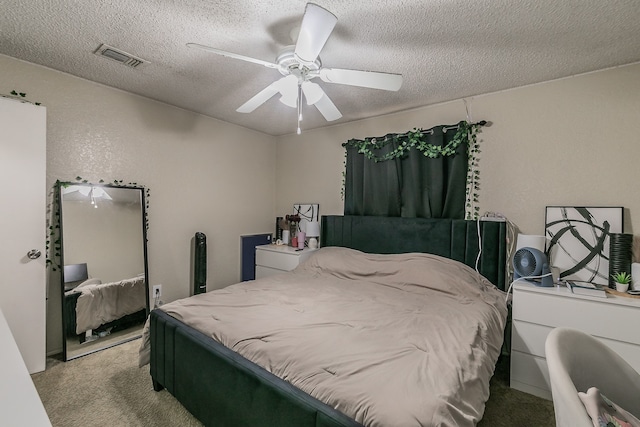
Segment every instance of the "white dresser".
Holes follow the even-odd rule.
[[[262,245],[256,247],[256,270],[255,275],[256,279],[262,278],[292,270],[297,267],[299,263],[307,259],[315,249],[304,248],[303,250],[297,250],[291,246],[283,245]]]
[[[553,328],[561,326],[578,329],[597,337],[615,351],[640,373],[640,299],[610,296],[606,298],[590,297],[572,294],[564,287],[543,288],[525,283],[516,283],[513,287],[512,345],[511,354],[511,387],[547,399],[551,399],[551,391],[544,349],[546,337]]]

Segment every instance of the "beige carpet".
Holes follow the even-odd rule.
[[[509,388],[509,358],[503,358],[498,363],[490,384],[490,397],[486,405],[483,419],[478,423],[478,427],[555,427],[555,415],[552,402],[526,393]]]
[[[137,353],[140,343],[139,339],[67,362],[48,358],[46,371],[32,375],[33,380],[54,427],[127,426],[186,426],[203,426],[189,413],[165,390],[158,392],[153,391],[148,365],[142,368],[137,368]]]
[[[148,367],[137,368],[137,352],[140,340],[136,340],[65,363],[51,358],[47,359],[47,367],[45,371],[32,376],[34,382],[54,427],[127,426],[175,426],[186,427],[203,425],[193,418],[166,390],[159,392],[153,391]],[[555,425],[552,402],[508,388],[508,360],[500,362],[491,383],[491,396],[487,404],[484,419],[479,423],[478,427],[543,427]]]

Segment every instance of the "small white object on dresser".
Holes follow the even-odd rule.
[[[571,327],[585,332],[599,339],[615,351],[635,369],[640,372],[640,299],[621,297],[610,295],[605,298],[594,297],[571,294],[567,288],[557,286],[544,288],[526,283],[517,282],[513,286],[512,336],[510,384],[512,388],[551,400],[551,390],[544,348],[547,334],[556,327]]]
[[[297,267],[300,263],[308,258],[315,249],[305,248],[301,250],[287,245],[276,245],[270,244],[264,245],[256,246],[256,256],[255,275],[256,279],[262,278],[292,270]]]

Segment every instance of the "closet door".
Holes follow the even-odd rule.
[[[46,109],[40,106],[0,97],[0,298],[0,306],[30,374],[45,369],[45,323],[46,301],[45,274],[46,196]]]

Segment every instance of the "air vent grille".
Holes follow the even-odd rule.
[[[134,68],[144,64],[149,62],[123,51],[108,45],[102,44],[96,49],[95,54],[120,63],[129,67]]]

